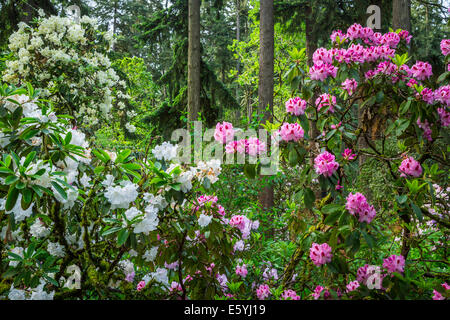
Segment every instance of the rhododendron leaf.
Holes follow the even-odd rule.
[[[19,190],[15,188],[15,184],[11,185],[8,192],[7,199],[5,205],[5,210],[10,212],[15,205],[19,194]]]
[[[120,246],[124,244],[127,240],[129,235],[129,231],[127,229],[123,229],[118,233],[117,244]]]
[[[67,194],[65,190],[57,183],[55,181],[51,181],[52,186],[53,186],[63,198],[65,200],[67,200]]]
[[[108,227],[110,228],[106,227],[108,228],[101,232],[101,234],[102,236],[106,236],[110,234],[112,234],[116,232],[117,232],[123,228],[121,227]]]
[[[94,170],[94,174],[98,175],[100,173],[103,171],[104,171],[105,167],[106,166],[97,166]]]
[[[26,188],[22,190],[22,203],[21,201],[22,209],[24,210],[28,209],[28,208],[31,204],[32,197],[32,193],[31,189],[27,188]]]
[[[401,115],[405,114],[409,109],[412,102],[411,98],[410,100],[409,98],[408,100],[403,102],[400,106],[399,113]]]
[[[363,230],[361,230],[361,234],[362,234],[367,244],[370,249],[373,249],[374,247],[375,242],[372,236],[368,234]]]
[[[314,205],[315,197],[314,193],[310,188],[306,188],[305,190],[304,197],[304,201],[306,208],[311,209],[312,209],[313,203]]]
[[[27,140],[35,136],[36,134],[40,132],[41,131],[37,129],[33,129],[33,127],[29,127],[23,131],[19,137],[19,139],[26,140]]]
[[[423,220],[423,215],[421,210],[416,204],[411,201],[410,204],[412,208],[412,209],[419,220],[421,223]]]
[[[441,83],[442,82],[450,75],[450,71],[447,71],[445,72],[438,77],[437,82],[437,83]]]
[[[14,175],[12,175],[8,176],[4,181],[5,186],[6,185],[10,185],[14,183],[19,180],[19,177],[18,177]]]
[[[397,195],[396,197],[397,201],[399,204],[403,204],[405,203],[407,199],[407,195],[403,195],[399,196]]]

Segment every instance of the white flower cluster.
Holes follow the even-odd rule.
[[[212,159],[206,162],[202,161],[198,163],[196,167],[191,167],[186,171],[181,170],[180,165],[172,163],[166,170],[166,173],[171,174],[177,183],[181,183],[180,184],[181,191],[185,193],[190,191],[193,188],[192,181],[195,178],[202,183],[206,177],[212,183],[218,182],[218,177],[221,172],[221,164],[220,160],[216,159]],[[179,166],[180,170],[174,170]]]
[[[33,289],[29,290],[30,289],[24,290],[16,289],[13,285],[11,286],[10,291],[8,297],[11,300],[53,300],[55,292],[55,291],[48,293],[44,291],[45,281],[41,278],[39,286]]]
[[[111,204],[111,209],[122,208],[127,209],[131,202],[135,201],[138,195],[138,185],[135,184],[127,180],[123,180],[120,184],[115,186],[113,184],[106,188],[104,195]]]
[[[177,155],[177,145],[172,145],[172,144],[168,142],[164,142],[160,145],[157,145],[152,151],[153,154],[157,160],[161,160],[170,161],[176,157]]]
[[[111,62],[105,54],[93,48],[89,44],[96,40],[97,26],[96,20],[86,17],[82,17],[80,23],[66,17],[51,16],[47,18],[41,18],[36,29],[21,22],[17,31],[9,37],[9,49],[14,53],[14,59],[6,61],[6,68],[2,76],[3,81],[17,85],[24,82],[41,83],[41,93],[58,102],[68,102],[58,100],[60,96],[51,94],[57,86],[58,82],[62,83],[70,89],[63,94],[71,96],[71,101],[77,101],[75,115],[79,120],[89,124],[98,124],[98,111],[102,111],[105,116],[109,116],[110,111],[116,98],[125,100],[130,98],[125,92],[125,84],[111,67]],[[109,35],[104,37],[110,48],[113,38]],[[127,130],[132,131],[134,126],[128,126]],[[76,70],[76,72],[67,72],[67,70]]]

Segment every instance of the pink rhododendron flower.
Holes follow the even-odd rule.
[[[449,127],[450,125],[450,112],[448,112],[446,108],[438,108],[437,111],[440,118],[441,125],[444,127]]]
[[[415,63],[411,68],[412,73],[415,78],[419,80],[424,80],[428,78],[432,75],[432,67],[428,62],[416,61],[416,65]]]
[[[346,160],[351,161],[355,159],[357,155],[352,153],[352,149],[350,149],[346,148],[342,154],[343,158]]]
[[[350,193],[347,197],[346,208],[349,212],[351,214],[358,217],[358,222],[365,222],[369,223],[373,220],[376,215],[376,211],[373,206],[369,205],[365,196],[358,192],[354,194]]]
[[[331,64],[333,61],[333,56],[331,51],[329,51],[325,48],[321,47],[322,48],[318,48],[313,54],[313,60],[314,64],[316,64],[320,62],[322,62],[326,64]]]
[[[236,275],[240,276],[244,278],[245,278],[248,272],[248,271],[245,264],[241,265],[243,266],[237,266],[236,269]]]
[[[434,95],[435,100],[446,106],[450,106],[450,85],[446,85],[446,86],[439,87],[439,88],[435,90]]]
[[[436,290],[433,290],[433,294],[434,294],[432,299],[435,300],[445,300],[444,296]]]
[[[316,99],[315,103],[317,107],[317,110],[319,110],[323,107],[329,107],[327,111],[328,112],[333,113],[334,111],[334,107],[336,104],[336,97],[325,93],[321,95]]]
[[[359,282],[355,280],[355,281],[350,282],[346,287],[347,288],[347,292],[350,292],[355,290],[360,286]]]
[[[398,44],[400,41],[400,37],[397,33],[393,32],[389,32],[389,33],[384,34],[381,40],[382,43],[387,45],[392,48],[396,48]]]
[[[336,38],[338,37],[341,43],[347,41],[347,35],[345,34],[340,30],[335,30],[335,32],[334,30],[330,36],[331,41],[334,43],[336,42]]]
[[[323,81],[329,76],[335,78],[337,73],[338,68],[328,63],[324,63],[321,61],[319,61],[311,67],[309,71],[310,76],[311,80],[316,80]]]
[[[306,107],[307,103],[306,101],[298,97],[294,97],[296,98],[291,98],[287,101],[285,102],[286,112],[297,116],[304,114],[305,112]]]
[[[450,284],[449,286],[446,282],[442,284],[442,287],[446,290],[450,290]]]
[[[256,156],[260,154],[266,150],[266,148],[265,144],[258,139],[259,138],[252,137],[247,140],[247,153],[251,156]]]
[[[314,293],[312,293],[312,296],[316,299],[314,300],[318,300],[320,297],[321,293],[325,288],[319,285],[315,287]],[[325,296],[325,294],[327,291],[324,294],[324,298]]]
[[[129,282],[133,282],[135,276],[135,272],[134,271],[126,275],[125,281]]]
[[[359,268],[357,271],[357,280],[360,284],[361,283],[365,284],[367,279],[369,275],[367,272],[367,270],[369,266],[370,265],[366,264],[364,266]]]
[[[444,56],[447,56],[450,52],[450,39],[443,39],[440,44],[441,51]]]
[[[146,285],[145,281],[140,281],[137,286],[137,291],[141,291],[145,286]]]
[[[171,285],[169,289],[170,292],[178,291],[182,291],[182,285],[175,281],[172,281]]]
[[[234,136],[234,131],[232,123],[224,122],[221,124],[222,123],[217,123],[214,135],[215,140],[224,144],[233,140]]]
[[[407,30],[402,30],[399,34],[399,35],[401,39],[405,40],[406,43],[409,44],[412,37]]]
[[[419,162],[417,161],[412,157],[407,157],[409,158],[404,159],[401,164],[399,168],[399,170],[401,173],[400,177],[405,177],[409,176],[416,177],[420,177],[422,173],[422,168]]]
[[[383,260],[383,268],[384,268],[390,273],[397,272],[402,273],[404,272],[405,260],[403,256],[399,255],[391,255],[391,256]]]
[[[300,300],[300,296],[298,296],[294,290],[288,289],[283,292],[281,296],[281,299],[286,300]]]
[[[342,124],[342,122],[339,122],[339,123],[335,125],[336,124],[332,124],[331,127],[330,125],[331,129],[338,129]]]
[[[326,243],[321,244],[313,243],[310,249],[310,257],[313,262],[316,266],[318,266],[331,262],[332,256],[332,248]]]
[[[256,291],[257,296],[259,300],[263,300],[269,296],[270,294],[270,289],[268,285],[264,284],[265,285],[260,285]]]
[[[347,30],[347,37],[351,40],[353,40],[359,38],[361,34],[361,32],[363,28],[360,24],[354,23],[354,24],[350,26]]]
[[[432,140],[432,136],[431,138],[432,131],[430,126],[427,120],[426,120],[423,122],[420,121],[420,117],[417,121],[417,122],[418,127],[424,130],[423,136],[429,141],[431,142]]]
[[[281,126],[280,131],[280,135],[282,140],[287,141],[295,141],[295,142],[301,139],[303,139],[304,135],[304,131],[302,127],[297,123],[285,123]]]
[[[422,100],[426,102],[428,104],[433,104],[435,100],[435,96],[434,91],[428,88],[423,88],[425,89],[422,89],[421,93],[416,95],[418,97],[420,97],[421,95]],[[412,78],[411,80],[413,80]]]
[[[415,85],[419,83],[415,80],[416,79],[411,78],[406,85],[409,87],[413,88],[414,86]]]
[[[353,78],[349,79],[348,78],[340,85],[344,88],[343,89],[347,91],[349,95],[351,95],[355,92],[358,85],[357,81]]]
[[[314,160],[314,166],[316,173],[317,173],[326,177],[330,177],[338,168],[340,164],[335,161],[335,156],[327,151],[325,151],[317,156]]]

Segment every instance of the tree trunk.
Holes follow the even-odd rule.
[[[188,118],[189,122],[197,120],[200,109],[200,62],[201,58],[200,53],[200,0],[189,0],[188,5],[189,6],[188,13]]]
[[[409,0],[393,0],[392,23],[392,27],[394,31],[399,28],[402,29],[407,30],[411,33],[411,22],[410,18],[411,12],[411,1]]]
[[[274,68],[274,21],[273,0],[260,0],[260,47],[259,70],[258,98],[259,102],[259,114],[263,114],[263,124],[267,120],[272,122],[273,104]],[[274,193],[273,186],[267,186],[259,193],[259,200],[263,210],[269,210],[273,207],[274,201]],[[270,143],[268,139],[267,144],[268,154]]]
[[[236,0],[236,39],[238,43],[240,40],[240,1],[242,0]],[[241,116],[241,112],[240,108],[237,108],[235,116],[237,121],[239,122]],[[238,58],[236,64],[237,76],[239,76],[240,72],[240,62]],[[239,85],[237,82],[236,91],[236,100],[240,105],[239,100]]]

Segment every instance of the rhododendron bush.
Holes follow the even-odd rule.
[[[0,275],[0,299],[261,299],[297,300],[304,299],[389,299],[424,298],[440,300],[450,297],[448,281],[448,248],[450,217],[448,209],[448,145],[450,117],[449,71],[437,76],[428,62],[411,60],[407,52],[410,36],[405,30],[397,30],[382,34],[354,23],[345,33],[339,30],[332,33],[330,48],[318,48],[313,55],[314,64],[305,72],[297,60],[285,77],[292,85],[292,97],[286,101],[284,118],[262,124],[271,136],[270,143],[257,136],[234,140],[237,133],[230,122],[219,122],[215,128],[214,139],[224,150],[224,157],[183,164],[176,162],[180,146],[166,140],[142,152],[105,150],[97,146],[76,122],[88,125],[102,122],[98,111],[111,112],[112,102],[127,98],[118,88],[123,84],[110,66],[109,58],[96,49],[95,27],[87,17],[78,24],[60,18],[42,19],[36,28],[23,25],[9,39],[14,58],[8,62],[0,92]],[[239,210],[228,210],[220,197],[227,157],[245,155],[251,162],[239,167],[250,184],[263,172],[261,155],[280,150],[280,161],[276,178],[295,176],[288,184],[283,181],[289,239],[274,238],[279,247],[265,247],[265,236],[256,209],[248,203],[239,203]],[[385,167],[385,182],[393,188],[383,201],[375,201],[367,191],[357,187],[358,163],[362,156]],[[449,43],[444,39],[440,47],[448,64]],[[70,69],[61,79],[60,68]]]
[[[227,274],[232,264],[231,257],[238,257],[250,235],[259,226],[246,217],[226,212],[216,197],[208,194],[208,186],[216,181],[221,171],[220,162],[215,159],[188,167],[171,162],[177,147],[168,142],[156,147],[142,159],[136,159],[129,149],[116,153],[90,147],[82,132],[70,127],[70,116],[56,115],[51,106],[39,101],[33,88],[19,89],[5,85],[1,88],[1,142],[2,152],[1,167],[2,197],[1,201],[2,259],[2,294],[7,290],[9,299],[35,299],[84,297],[87,290],[93,290],[98,298],[203,298],[225,293],[227,289]]]

